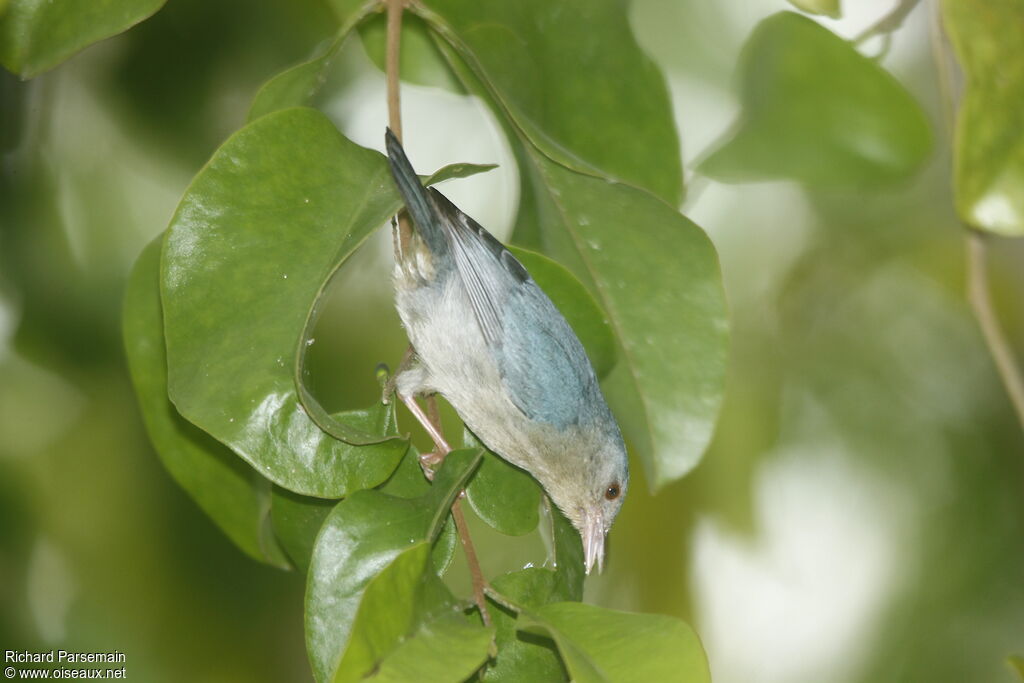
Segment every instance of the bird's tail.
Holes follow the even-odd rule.
[[[418,231],[431,250],[436,253],[444,249],[445,241],[440,217],[427,191],[423,186],[408,159],[401,144],[389,127],[385,136],[390,168],[395,181]]]

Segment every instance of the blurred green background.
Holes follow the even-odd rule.
[[[952,209],[950,141],[932,48],[932,6],[923,2],[896,34],[882,62],[926,110],[936,139],[933,153],[912,180],[858,188],[807,189],[789,181],[726,185],[694,176],[683,211],[708,231],[720,253],[733,324],[728,392],[714,444],[691,476],[651,498],[639,472],[613,533],[606,572],[588,581],[587,600],[609,607],[679,615],[701,633],[717,681],[1013,681],[1006,657],[1024,648],[1024,438],[964,298],[964,237]],[[165,227],[189,180],[224,138],[243,124],[253,93],[268,76],[305,56],[335,28],[327,2],[173,0],[152,18],[26,84],[0,72],[0,649],[122,650],[131,681],[309,681],[302,634],[303,577],[253,563],[232,546],[163,471],[145,436],[127,376],[120,340],[120,300],[127,272],[142,246]],[[687,168],[693,169],[740,109],[735,72],[741,46],[759,20],[789,6],[780,1],[635,0],[630,14],[637,37],[669,79]],[[380,361],[397,364],[405,344],[390,302],[388,236],[381,232],[336,281],[309,359],[315,392],[331,410],[362,405],[378,392],[371,369]],[[499,171],[449,185],[451,198],[502,237],[510,230],[518,192],[512,157],[487,111],[469,97],[423,84],[403,90],[409,149],[425,169],[454,161],[499,162]],[[378,146],[385,115],[383,79],[356,41],[349,42],[333,74],[337,96],[323,105],[342,130],[361,145]],[[994,238],[990,276],[1001,318],[1019,356],[1024,348],[1024,244]],[[842,21],[822,20],[841,36],[855,36],[894,4],[873,0],[848,7]],[[481,554],[488,573],[513,566],[518,546],[480,531]]]

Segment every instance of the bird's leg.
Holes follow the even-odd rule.
[[[435,446],[434,452],[421,455],[419,459],[427,477],[432,480],[432,469],[439,464],[452,449],[440,431],[439,425],[431,421],[413,397],[399,394],[399,397],[430,436]]]
[[[454,502],[451,510],[470,569],[474,600],[481,612],[481,617],[485,625],[490,626],[491,620],[486,606],[485,591],[487,583],[480,568],[479,563],[460,504],[458,497]],[[440,420],[435,403],[430,410],[434,419],[429,418],[413,397],[398,394],[401,399],[431,437],[435,445],[435,452],[425,454],[420,456],[421,465],[427,478],[433,480],[433,467],[440,463],[452,449],[441,433]]]

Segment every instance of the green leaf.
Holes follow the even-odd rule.
[[[450,68],[431,37],[427,25],[418,17],[408,12],[403,15],[399,58],[401,81],[426,86],[442,88],[460,94],[465,92],[460,83],[453,75]],[[386,14],[382,14],[360,25],[359,31],[366,54],[381,71],[386,71]]]
[[[337,505],[328,517],[316,541],[307,581],[305,618],[307,647],[315,676],[320,681],[329,680],[338,667],[352,632],[357,610],[370,581],[400,554],[415,544],[437,538],[456,496],[479,463],[482,456],[480,450],[458,450],[449,454],[426,495],[412,500],[394,497],[374,490],[357,491]],[[403,606],[392,600],[392,609],[401,610]],[[381,619],[391,618],[386,613]]]
[[[944,24],[966,74],[966,85],[958,117],[954,142],[955,194],[957,211],[963,221],[973,227],[1008,236],[1024,236],[1024,86],[1024,4],[1017,0],[994,0],[984,3],[953,2],[946,0],[942,3]]]
[[[702,230],[671,207],[636,188],[575,173],[531,151],[531,179],[546,253],[565,265],[591,287],[606,314],[619,344],[618,362],[604,382],[605,393],[628,442],[643,461],[654,490],[685,475],[697,463],[710,440],[723,396],[728,338],[728,316],[715,248]]]
[[[382,156],[345,140],[322,114],[310,109],[288,109],[265,116],[242,128],[221,147],[188,188],[169,229],[162,260],[162,293],[167,343],[170,397],[185,417],[233,449],[275,483],[300,493],[332,499],[385,481],[405,451],[406,444],[379,428],[381,410],[359,423],[334,420],[309,393],[301,379],[302,360],[313,321],[313,306],[333,273],[371,233],[398,209],[399,201]],[[352,445],[381,442],[371,448]]]
[[[840,18],[841,14],[840,0],[789,0],[791,4],[803,11],[811,14],[827,16],[834,19]]]
[[[575,602],[562,602],[522,611],[519,617],[520,628],[547,635],[554,639],[573,680],[579,683],[613,683],[621,681],[679,681],[689,683],[707,682],[711,680],[706,656],[697,635],[686,623],[672,617],[615,611]]]
[[[270,528],[270,483],[237,457],[228,449],[182,418],[168,399],[166,358],[159,290],[160,237],[149,244],[140,255],[128,280],[123,311],[123,334],[131,377],[149,436],[164,466],[178,483],[239,548],[255,559],[283,568],[289,565]]]
[[[466,489],[466,496],[470,505],[481,519],[496,530],[508,535],[523,535],[536,528],[539,518],[538,509],[542,489],[527,472],[507,462],[486,448],[482,463]],[[471,448],[484,447],[468,429],[464,429],[463,446]]]
[[[316,537],[332,509],[338,504],[338,500],[329,500],[300,495],[277,486],[272,489],[271,514],[274,532],[294,566],[304,573],[308,571]]]
[[[495,628],[495,640],[498,647],[498,654],[482,673],[481,680],[493,683],[528,681],[567,681],[565,670],[552,640],[519,633],[517,627],[517,613],[492,600],[490,610]],[[527,568],[498,577],[492,583],[492,587],[503,596],[518,605],[531,608],[571,599],[563,590],[554,571],[540,568]]]
[[[368,679],[377,680],[430,681],[460,683],[477,669],[487,657],[493,630],[473,624],[459,612],[453,596],[431,569],[429,544],[421,543],[404,551],[367,585],[354,622],[351,636],[341,661],[332,679],[336,683],[346,683]],[[416,675],[402,677],[411,668]],[[425,655],[424,662],[416,659]]]
[[[461,162],[447,165],[438,170],[429,176],[420,176],[425,185],[431,185],[440,183],[450,179],[465,178],[497,168],[497,164],[477,164]]]
[[[619,360],[605,382],[606,395],[632,448],[640,454],[648,472],[648,481],[655,490],[682,476],[698,462],[711,437],[723,396],[728,337],[728,320],[716,251],[702,230],[672,208],[638,188],[573,172],[553,162],[521,136],[512,140],[523,183],[515,234],[523,236],[576,275],[594,294],[616,337]],[[456,73],[472,92],[480,95],[501,115],[501,111],[459,58],[447,50]]]
[[[389,495],[405,498],[418,498],[426,494],[431,488],[419,464],[419,452],[414,445],[410,444],[409,449],[392,475],[378,490]],[[453,518],[449,515],[438,537],[434,542],[432,560],[438,575],[444,575],[454,556],[458,540]]]
[[[616,362],[615,338],[606,316],[592,296],[578,279],[565,267],[541,254],[510,245],[510,250],[529,272],[531,276],[557,307],[580,339],[598,377],[603,378],[611,371]]]
[[[411,7],[455,48],[500,107],[500,117],[511,121],[544,155],[582,172],[618,179],[648,189],[675,206],[681,201],[683,185],[679,146],[668,91],[661,72],[641,50],[630,30],[626,3],[579,0],[552,3],[544,0],[520,0],[516,2],[480,2],[476,0],[429,0]]]
[[[931,150],[932,138],[926,115],[911,95],[876,62],[858,53],[854,46],[807,17],[790,12],[781,12],[764,19],[755,29],[743,49],[740,60],[742,112],[738,122],[717,149],[699,165],[700,172],[723,182],[743,182],[785,178],[816,186],[879,185],[907,178],[919,168]]]
[[[300,495],[277,486],[273,488],[271,511],[274,532],[293,564],[303,572],[307,572],[317,536],[331,510],[338,504],[338,500],[329,500]],[[376,490],[402,498],[421,498],[431,489],[418,464],[418,451],[411,444],[401,462],[389,479]],[[452,561],[458,540],[453,520],[450,515],[433,545],[432,561],[439,575],[443,574]]]
[[[462,683],[486,661],[494,629],[471,625],[462,615],[445,615],[435,620],[424,623],[416,633],[397,647],[389,656],[382,661],[377,673],[365,679],[379,683],[405,683],[412,680],[421,683]]]
[[[5,13],[0,13],[0,62],[8,70],[24,79],[31,78],[59,64],[90,44],[122,32],[149,17],[162,7],[164,0],[90,0],[82,2],[42,2],[38,0],[10,0]]]

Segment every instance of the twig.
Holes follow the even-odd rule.
[[[966,235],[967,257],[966,275],[968,300],[974,312],[999,374],[1009,396],[1022,427],[1024,427],[1024,377],[996,316],[988,285],[987,260],[985,237],[977,231],[968,230]]]
[[[387,102],[390,128],[401,143],[402,135],[399,70],[402,14],[406,0],[387,0],[386,67]],[[486,605],[485,590],[486,584],[460,503],[457,497],[451,510],[471,574],[474,598],[486,626],[491,626],[491,619]],[[440,463],[450,450],[443,436],[443,428],[435,400],[432,396],[427,399],[427,415],[416,415],[428,432],[439,435],[436,445],[438,452],[436,462]],[[412,227],[406,214],[402,212],[398,218],[399,244],[400,250],[396,257],[406,252],[412,233]],[[415,398],[410,397],[411,401],[415,402]],[[411,354],[407,351],[406,358]]]
[[[480,610],[482,619],[485,626],[491,626],[491,619],[486,606],[485,589],[487,585],[480,566],[478,559],[459,500],[454,501],[451,511],[457,528],[470,571],[475,602]]]
[[[900,0],[893,10],[863,31],[852,40],[856,44],[860,44],[877,35],[886,35],[890,34],[899,28],[906,18],[919,2],[919,0]]]
[[[389,126],[400,143],[403,139],[401,113],[400,88],[400,50],[402,15],[406,0],[387,0],[386,55],[386,80]],[[407,215],[403,210],[398,217],[398,238],[396,246],[399,254],[407,253],[412,235],[412,228]]]

